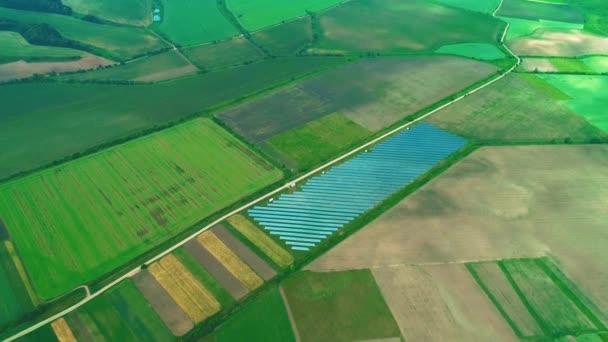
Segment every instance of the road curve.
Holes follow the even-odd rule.
[[[500,42],[503,46],[517,61],[515,65],[500,75],[437,108],[430,111],[408,123],[402,125],[340,156],[333,160],[322,165],[300,177],[240,207],[221,217],[154,257],[145,262],[144,265],[149,265],[157,261],[185,244],[196,236],[228,218],[249,207],[267,199],[284,190],[290,188],[292,183],[298,183],[351,156],[405,129],[472,94],[477,92],[491,85],[505,77],[516,69],[521,64],[521,59],[516,55],[506,46],[504,42],[509,26],[508,22]],[[107,285],[91,295],[88,286],[82,286],[87,292],[87,297],[80,302],[4,340],[4,342],[11,342],[77,309],[105,292],[120,282],[137,274],[141,269],[140,265]],[[497,8],[492,14],[494,18],[505,0],[501,0]]]

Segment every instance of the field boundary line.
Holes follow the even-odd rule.
[[[289,318],[296,342],[301,342],[300,334],[299,333],[296,322],[287,297],[282,286],[280,284],[279,286],[279,291],[281,296]]]
[[[483,84],[424,114],[385,133],[378,137],[324,164],[262,196],[226,214],[200,229],[168,249],[145,262],[142,266],[148,266],[179,248],[203,232],[232,216],[287,189],[291,188],[292,184],[296,184],[362,151],[395,134],[419,122],[449,106],[467,97],[480,91],[504,78],[515,70],[521,64],[521,59],[515,54],[505,45],[504,40],[500,42],[505,48],[516,60],[516,64],[496,77]],[[28,328],[5,339],[4,342],[11,342],[77,309],[105,292],[118,283],[139,273],[142,267],[138,266],[122,276],[116,279],[93,294],[90,294],[80,302],[42,321],[35,324]],[[501,0],[493,16],[503,4],[504,0]],[[508,22],[502,37],[504,37],[509,29]],[[347,2],[352,0],[344,0]]]

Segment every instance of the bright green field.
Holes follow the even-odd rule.
[[[302,341],[356,341],[380,339],[400,336],[399,328],[394,320],[370,271],[366,270],[357,270],[353,271],[320,273],[306,271],[297,273],[284,282],[283,286]]]
[[[107,56],[114,59],[125,60],[130,59],[135,56],[158,50],[166,46],[163,42],[142,28],[97,24],[81,20],[68,16],[37,12],[16,10],[0,7],[0,18],[4,18],[27,23],[46,23],[52,26],[67,38],[79,41],[97,48],[104,51]]]
[[[295,340],[283,300],[277,287],[273,287],[260,295],[251,303],[250,303],[228,319],[217,331],[215,340],[218,342],[236,342],[245,340],[250,341],[285,342],[295,341]]]
[[[343,0],[310,0],[288,1],[264,0],[255,1],[243,0],[226,0],[227,8],[238,18],[241,23],[247,30],[254,31],[273,25],[281,23],[283,21],[306,15],[307,11],[317,12],[341,2]]]
[[[215,44],[210,44],[183,50],[183,53],[195,64],[201,68],[208,70],[245,64],[261,60],[264,56],[263,52],[243,37],[237,37],[232,39]]]
[[[0,157],[0,179],[23,170],[28,170],[86,149],[154,126],[167,123],[253,93],[282,82],[287,82],[306,74],[344,63],[343,59],[329,58],[290,58],[268,60],[242,67],[228,69],[156,84],[142,86],[56,83],[25,83],[0,86],[0,102],[2,106],[0,113],[0,145],[4,147]],[[28,101],[23,101],[23,94],[28,94]]]
[[[66,316],[66,320],[75,337],[80,341],[105,341],[109,342],[116,341],[171,341],[175,339],[159,317],[130,279],[117,285],[107,292],[75,311]]]
[[[214,212],[280,179],[281,173],[252,152],[235,138],[208,119],[197,119],[161,132],[4,184],[0,186],[0,212],[30,275],[34,287],[42,298],[50,298],[103,275],[198,222]]]
[[[61,80],[90,80],[115,81],[113,80],[147,82],[156,81],[160,81],[193,73],[198,70],[186,60],[175,50],[171,50],[166,52],[125,64],[103,69],[80,73],[68,74],[57,77]]]
[[[561,73],[574,73],[578,72],[585,73],[589,73],[594,72],[593,68],[586,64],[583,59],[563,58],[555,58],[551,60],[551,64],[557,68]]]
[[[163,5],[162,20],[160,23],[153,26],[176,44],[182,46],[190,46],[225,39],[238,34],[237,30],[219,11],[216,0],[201,0],[197,1],[187,0],[161,0]]]
[[[69,58],[77,58],[83,55],[83,53],[73,49],[32,45],[27,42],[19,33],[8,31],[0,31],[0,57],[5,57],[9,59],[40,60],[53,60]]]
[[[606,109],[608,105],[608,76],[576,75],[550,75],[546,74],[539,76],[568,95],[572,99],[564,101],[572,110],[581,115],[592,124],[608,133],[608,113]]]
[[[326,160],[371,135],[371,131],[364,128],[341,114],[334,113],[308,123],[303,126],[284,132],[269,139],[267,143],[289,159],[297,163],[301,170],[309,169],[321,162]]]
[[[381,52],[386,53],[400,53],[434,51],[445,45],[465,43],[485,43],[492,44],[498,41],[504,30],[504,23],[486,14],[463,10],[421,0],[415,0],[404,2],[400,0],[362,0],[353,1],[318,15],[321,36],[309,51],[315,53]],[[375,29],[361,29],[364,27],[372,27]]]
[[[500,19],[510,24],[509,29],[505,38],[506,40],[510,40],[514,38],[530,35],[539,29],[583,29],[583,24],[543,20],[533,20],[519,19],[507,17],[500,17]]]
[[[76,12],[95,16],[107,20],[119,23],[140,26],[145,26],[149,24],[152,17],[152,0],[132,0],[128,1],[118,0],[61,0],[65,5],[69,6]]]
[[[252,39],[267,49],[272,55],[279,56],[292,55],[304,49],[312,40],[312,29],[310,17],[305,17],[300,19],[291,21],[287,23],[267,29],[256,32],[252,34]]]
[[[4,325],[13,321],[19,318],[24,314],[32,310],[34,307],[23,282],[13,261],[12,257],[6,247],[4,241],[0,241],[0,292],[2,300],[0,302],[0,331]]]
[[[492,13],[496,9],[500,2],[500,0],[436,0],[436,2],[473,11],[485,13]]]
[[[608,73],[608,57],[600,56],[595,56],[591,57],[583,58],[583,62],[588,66],[594,71],[600,73]]]
[[[449,45],[443,46],[435,51],[436,53],[449,54],[457,55],[466,57],[484,60],[496,60],[501,59],[506,57],[504,53],[494,45],[490,44],[466,43],[462,44]]]

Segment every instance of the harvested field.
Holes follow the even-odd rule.
[[[293,256],[274,241],[274,240],[264,233],[251,222],[241,215],[235,215],[229,218],[228,217],[228,222],[240,233],[257,247],[262,252],[275,262],[279,267],[284,268],[290,266],[294,261]]]
[[[276,286],[264,292],[253,301],[245,306],[238,312],[232,316],[222,325],[215,332],[217,342],[224,342],[241,341],[245,336],[248,341],[283,342],[295,342],[295,340],[285,307],[278,289]]]
[[[90,80],[111,81],[123,81],[152,82],[165,80],[194,73],[198,70],[179,54],[176,50],[171,50],[164,53],[156,55],[125,64],[109,68],[82,73],[69,74],[58,77],[58,79],[65,80],[86,81]]]
[[[184,49],[183,52],[190,60],[200,68],[205,70],[209,70],[240,65],[253,63],[262,59],[265,57],[264,52],[250,42],[245,37],[239,36],[225,41]]]
[[[373,275],[399,326],[405,340],[418,341],[486,341],[492,340],[511,341],[517,341],[516,337],[490,302],[479,289],[462,264],[423,267],[415,266],[403,266],[376,268],[372,270]],[[469,310],[472,306],[476,310]]]
[[[198,75],[152,85],[118,85],[40,82],[3,85],[0,91],[0,101],[3,105],[0,114],[0,144],[4,149],[0,157],[0,180],[21,171],[27,171],[105,143],[115,141],[156,126],[178,121],[190,115],[208,110],[223,103],[247,96],[277,84],[344,63],[344,58],[318,58],[286,58],[267,60],[251,65]],[[22,101],[23,94],[28,94],[29,101]]]
[[[608,76],[578,75],[541,75],[540,77],[566,94],[568,98],[563,100],[565,104],[592,124],[605,132],[608,132],[608,117],[606,114],[606,109],[608,105],[608,92],[604,91],[608,88]]]
[[[77,342],[77,341],[70,328],[64,318],[60,318],[52,323],[51,326],[59,342]]]
[[[284,24],[252,33],[251,37],[254,41],[264,47],[274,56],[288,56],[296,54],[306,48],[312,41],[313,34],[312,31],[311,17],[307,16]]]
[[[248,291],[244,284],[239,281],[234,275],[223,266],[221,262],[216,259],[205,247],[195,240],[192,240],[183,247],[223,286],[229,292],[232,297],[238,300],[247,295]]]
[[[607,135],[579,116],[566,105],[557,101],[570,98],[566,94],[534,75],[509,75],[496,83],[440,111],[427,119],[431,123],[472,140],[484,142],[539,142],[562,141],[568,138],[574,141],[590,141],[595,138],[602,138]]]
[[[522,56],[557,56],[572,57],[599,54],[597,55],[608,54],[608,38],[583,31],[575,29],[544,29],[535,31],[532,35],[518,38],[510,40],[507,45],[515,54]]]
[[[86,54],[81,58],[74,61],[42,62],[27,62],[22,60],[15,62],[4,64],[0,64],[0,81],[5,81],[15,79],[27,78],[37,74],[42,75],[56,72],[54,73],[70,72],[82,70],[94,69],[98,67],[108,66],[115,63],[104,58],[88,54]]]
[[[280,179],[281,173],[209,119],[197,119],[174,127],[32,175],[0,185],[0,212],[20,254],[39,295],[45,298],[54,297],[82,283],[101,276],[196,223],[218,210]],[[224,165],[231,165],[232,172],[221,171]]]
[[[231,250],[211,231],[206,231],[197,237],[197,239],[218,261],[250,290],[254,290],[255,289],[263,284],[263,280],[246,264]]]
[[[142,270],[132,279],[135,285],[159,316],[174,336],[181,336],[185,334],[194,327],[193,323],[182,309],[171,297],[168,293],[149,272],[148,270]]]
[[[315,341],[354,341],[387,338],[400,336],[399,329],[370,271],[366,270],[357,271],[322,273],[300,272],[293,275],[282,284],[296,323],[300,337],[302,342]]]
[[[271,267],[261,258],[252,251],[243,243],[222,226],[215,226],[212,231],[223,243],[239,257],[259,275],[266,281],[271,279],[278,273]]]
[[[196,1],[182,1],[160,0],[162,4],[161,22],[152,26],[156,30],[160,32],[178,46],[189,46],[207,43],[220,40],[225,39],[238,34],[237,30],[224,16],[220,11],[217,2],[212,0]]]
[[[219,303],[206,288],[197,281],[193,276],[181,263],[174,255],[169,255],[149,267],[150,272],[194,323],[199,323],[210,317],[219,311],[221,307]]]
[[[518,70],[521,70],[529,72],[558,72],[559,70],[551,61],[551,59],[539,58],[524,58],[521,63]]]
[[[338,112],[360,125],[372,131],[380,130],[431,104],[460,90],[490,75],[498,69],[491,65],[457,57],[436,57],[389,58],[366,60],[354,63],[285,89],[273,93],[242,105],[220,113],[218,117],[238,133],[253,143],[257,143],[326,115]],[[439,79],[432,75],[442,74],[446,77]]]
[[[421,0],[413,0],[404,2],[400,0],[361,0],[351,1],[318,15],[318,22],[320,26],[320,36],[308,51],[312,53],[348,54],[353,53],[410,53],[428,51],[434,51],[444,45],[467,43],[496,43],[503,32],[505,23],[486,14],[463,10]],[[371,29],[360,29],[367,26]]]
[[[531,35],[540,30],[566,29],[581,30],[585,27],[583,24],[554,21],[540,20],[530,20],[505,17],[500,17],[500,19],[510,24],[505,39],[508,41],[517,38]]]
[[[608,306],[608,270],[605,266],[608,238],[605,232],[605,224],[608,220],[608,177],[604,171],[608,164],[608,146],[599,145],[558,146],[483,147],[405,199],[371,223],[310,264],[307,269],[318,271],[353,269],[390,265],[464,261],[474,261],[551,255],[565,274],[595,306],[605,311]],[[608,321],[607,313],[594,313],[606,325]]]

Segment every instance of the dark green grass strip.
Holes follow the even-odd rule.
[[[240,233],[238,230],[227,221],[223,221],[222,224],[226,230],[227,230],[240,241],[244,244],[257,255],[261,258],[276,271],[279,272],[283,269],[278,265],[254,244]],[[286,249],[288,252],[290,251]]]
[[[550,335],[551,329],[531,304],[521,289],[517,284],[512,277],[510,273],[505,266],[504,261],[501,260],[496,263],[502,271],[524,305],[528,310],[532,317],[536,320],[538,324],[541,329],[545,334]]]
[[[475,269],[475,263],[466,263],[465,266],[474,279],[481,288],[485,293],[504,318],[515,333],[517,337],[524,339],[525,337],[522,332],[517,325],[507,313],[500,303],[492,293],[483,281]]]
[[[203,286],[209,290],[218,301],[223,308],[229,307],[235,300],[206,269],[199,264],[195,258],[182,247],[180,247],[172,253],[192,274]]]
[[[602,322],[585,303],[592,304],[592,303],[578,288],[575,284],[568,280],[566,276],[546,258],[535,259],[536,263],[545,273],[558,287],[595,326],[600,330],[606,331],[606,327]]]

